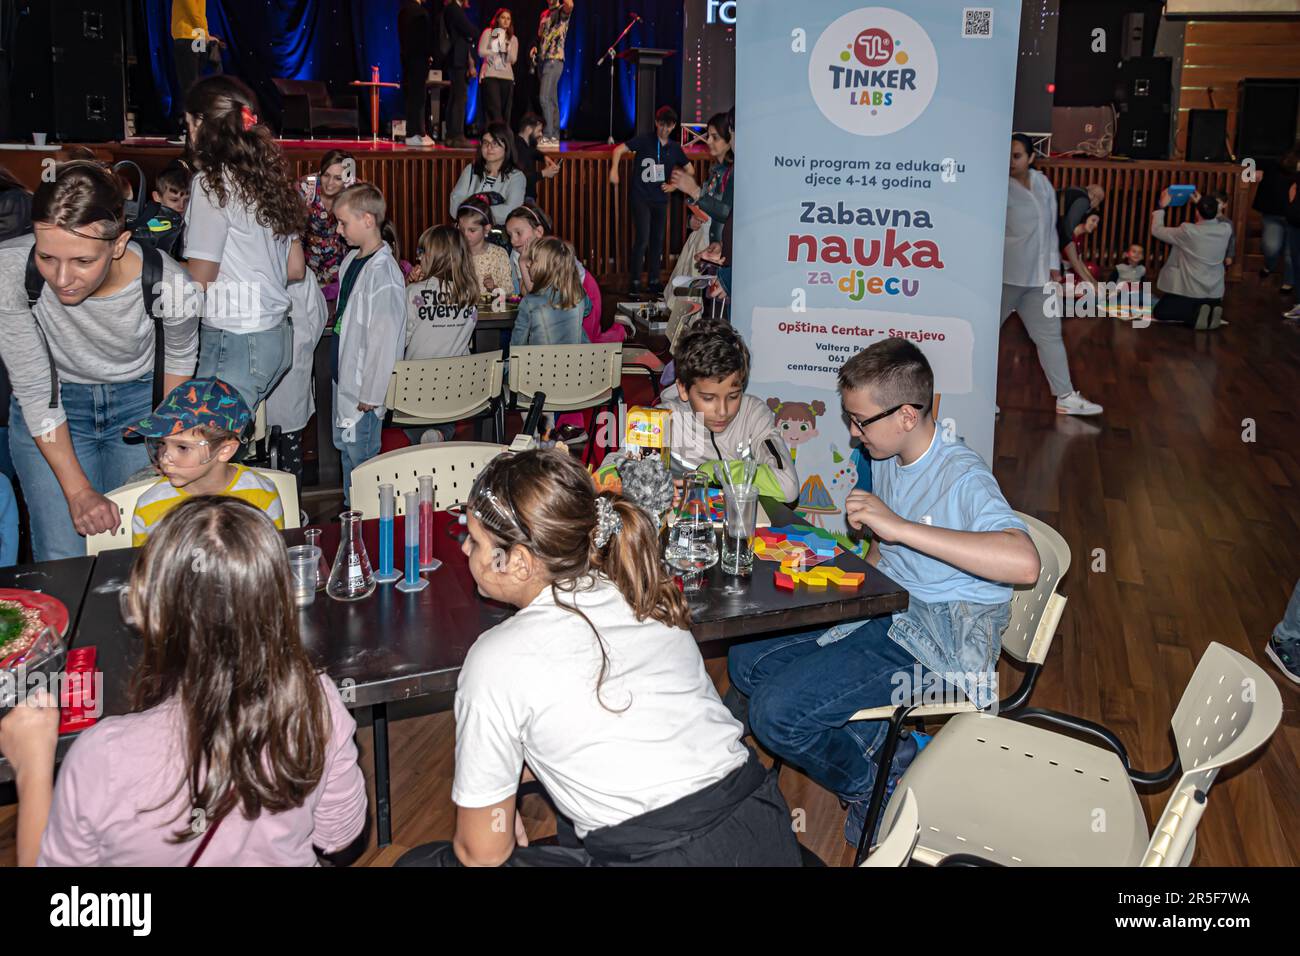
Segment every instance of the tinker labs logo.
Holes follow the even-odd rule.
[[[872,136],[891,134],[911,124],[926,109],[937,87],[938,71],[937,54],[929,37],[917,22],[892,8],[872,7],[856,10],[837,19],[821,34],[810,57],[809,80],[813,98],[821,112],[840,128],[857,135]]]

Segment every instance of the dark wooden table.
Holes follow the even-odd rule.
[[[513,329],[518,308],[501,312],[479,311],[473,337],[473,353],[489,352],[499,350],[508,351],[509,334]]]
[[[370,707],[373,724],[377,835],[381,846],[391,843],[391,817],[387,703],[454,691],[462,661],[477,637],[515,612],[513,608],[479,596],[460,548],[464,533],[453,515],[442,512],[435,514],[434,555],[444,563],[438,570],[424,574],[431,585],[418,593],[402,593],[391,585],[380,585],[372,595],[356,602],[339,602],[318,591],[312,604],[301,610],[302,638],[310,656],[338,685],[348,707]],[[907,608],[907,592],[853,554],[842,554],[833,563],[867,575],[863,587],[856,591],[800,589],[792,594],[774,589],[771,563],[758,561],[747,589],[737,596],[723,593],[726,580],[718,567],[711,569],[703,591],[693,599],[694,633],[706,658],[722,655],[730,645],[782,630],[890,613]],[[121,621],[118,593],[126,580],[137,551],[124,549],[102,553],[93,565],[74,644],[98,646],[98,665],[104,673],[103,716],[125,713],[127,681],[138,654],[138,637]],[[362,535],[373,567],[378,567],[378,520],[363,521]],[[321,545],[328,560],[337,551],[340,525],[324,524]],[[764,507],[775,525],[788,523],[793,515],[781,504],[765,500]],[[287,545],[303,543],[300,529],[283,532]],[[405,531],[402,517],[395,520],[394,539],[400,546]],[[393,562],[401,570],[400,549]]]
[[[38,591],[56,598],[65,605],[69,613],[69,628],[64,640],[71,646],[77,633],[77,626],[95,563],[95,557],[78,557],[29,565],[21,565],[0,569],[0,587]],[[7,761],[0,756],[0,783],[12,781],[13,773]],[[60,759],[66,752],[76,734],[66,734],[59,739],[57,754]],[[97,666],[104,666],[97,660]]]

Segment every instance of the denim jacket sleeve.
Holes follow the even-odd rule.
[[[961,601],[928,604],[912,597],[907,611],[895,616],[888,636],[929,669],[935,672],[947,682],[958,687],[980,708],[986,708],[998,700],[996,665],[1000,650],[1000,638],[1009,621],[1010,603],[987,605]]]

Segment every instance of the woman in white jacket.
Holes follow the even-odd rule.
[[[343,262],[337,313],[340,321],[337,370],[334,386],[334,445],[340,452],[345,503],[350,501],[350,480],[353,469],[379,453],[382,423],[386,412],[384,402],[395,364],[401,358],[405,343],[405,286],[403,274],[382,234],[386,206],[382,194],[371,184],[358,184],[344,191],[334,204],[342,235],[353,248]]]
[[[1061,280],[1061,264],[1056,225],[1057,203],[1055,191],[1046,176],[1032,168],[1033,144],[1027,135],[1015,134],[1012,138],[1004,249],[1002,298],[999,319],[1003,324],[1013,311],[1019,315],[1037,349],[1040,362],[1056,401],[1057,414],[1098,415],[1103,407],[1086,399],[1073,387],[1062,334],[1060,302],[1055,301]]]

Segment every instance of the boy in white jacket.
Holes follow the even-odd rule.
[[[711,462],[736,459],[746,445],[760,466],[756,483],[760,494],[775,496],[788,503],[798,499],[800,485],[791,453],[776,425],[772,410],[760,399],[746,394],[751,357],[743,340],[729,324],[720,320],[699,320],[680,335],[673,353],[677,384],[661,397],[660,404],[672,412],[670,441],[674,469],[713,469]]]
[[[335,201],[334,209],[340,235],[353,247],[340,268],[340,291],[336,309],[338,323],[335,327],[338,355],[334,385],[334,446],[340,451],[345,502],[350,502],[351,471],[379,453],[385,398],[393,371],[404,350],[405,288],[402,272],[382,234],[386,205],[383,195],[373,185],[361,183],[344,190]]]

